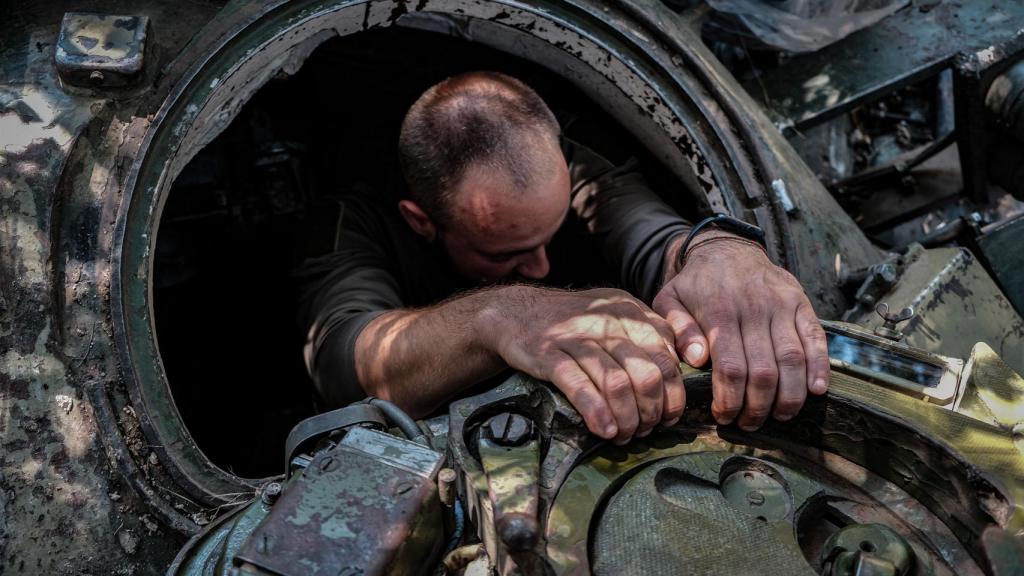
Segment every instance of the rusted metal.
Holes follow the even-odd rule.
[[[453,506],[456,498],[457,497],[455,483],[457,479],[457,473],[452,468],[443,468],[439,473],[437,478],[439,493],[439,500],[447,507]]]
[[[234,557],[234,565],[245,563],[272,573],[309,576],[347,574],[425,574],[431,572],[444,540],[435,479],[444,456],[410,441],[362,428],[356,428],[349,432],[337,447],[317,455],[303,473],[292,480],[265,520],[254,530]]]
[[[55,62],[58,73],[64,82],[76,86],[109,88],[127,85],[142,74],[149,23],[148,17],[70,12],[64,16],[56,46]]]

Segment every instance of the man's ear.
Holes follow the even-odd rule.
[[[399,201],[399,210],[404,219],[415,232],[431,242],[436,238],[437,232],[437,226],[422,208],[412,200],[404,199]]]

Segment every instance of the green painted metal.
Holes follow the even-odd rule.
[[[257,497],[251,502],[218,519],[188,543],[182,550],[167,571],[167,575],[210,576],[232,576],[233,566],[230,561],[253,532],[269,514],[271,507]]]
[[[953,358],[968,358],[974,345],[979,342],[986,342],[1017,372],[1024,373],[1024,321],[978,260],[967,249],[957,248],[924,249],[915,245],[906,253],[898,282],[888,293],[881,295],[877,301],[887,303],[890,309],[914,308],[915,316],[901,326],[905,345]],[[851,321],[870,329],[878,328],[885,322],[875,311],[865,311]]]

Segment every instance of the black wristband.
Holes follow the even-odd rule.
[[[693,226],[679,249],[676,261],[680,265],[685,259],[686,252],[694,239],[698,234],[713,226],[758,243],[767,250],[764,231],[760,228],[725,214],[718,213],[699,222]]]

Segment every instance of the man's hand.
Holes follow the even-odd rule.
[[[654,300],[652,307],[672,325],[677,350],[689,364],[699,367],[707,362],[709,347],[713,365],[713,415],[720,424],[727,424],[738,418],[738,426],[749,431],[759,428],[771,413],[780,422],[792,418],[802,406],[808,392],[821,395],[827,390],[829,373],[826,337],[809,301],[797,280],[785,270],[772,264],[760,248],[734,239],[722,238],[693,246],[687,255],[684,268],[668,280]],[[700,240],[727,233],[714,231],[699,235]]]
[[[503,301],[481,316],[479,331],[489,335],[489,346],[510,366],[556,385],[583,416],[590,430],[596,435],[622,443],[635,436],[646,436],[659,422],[674,423],[681,415],[686,398],[678,366],[679,360],[673,346],[675,337],[668,323],[635,298],[622,290],[604,289],[575,292],[547,290],[521,286],[502,290]]]

